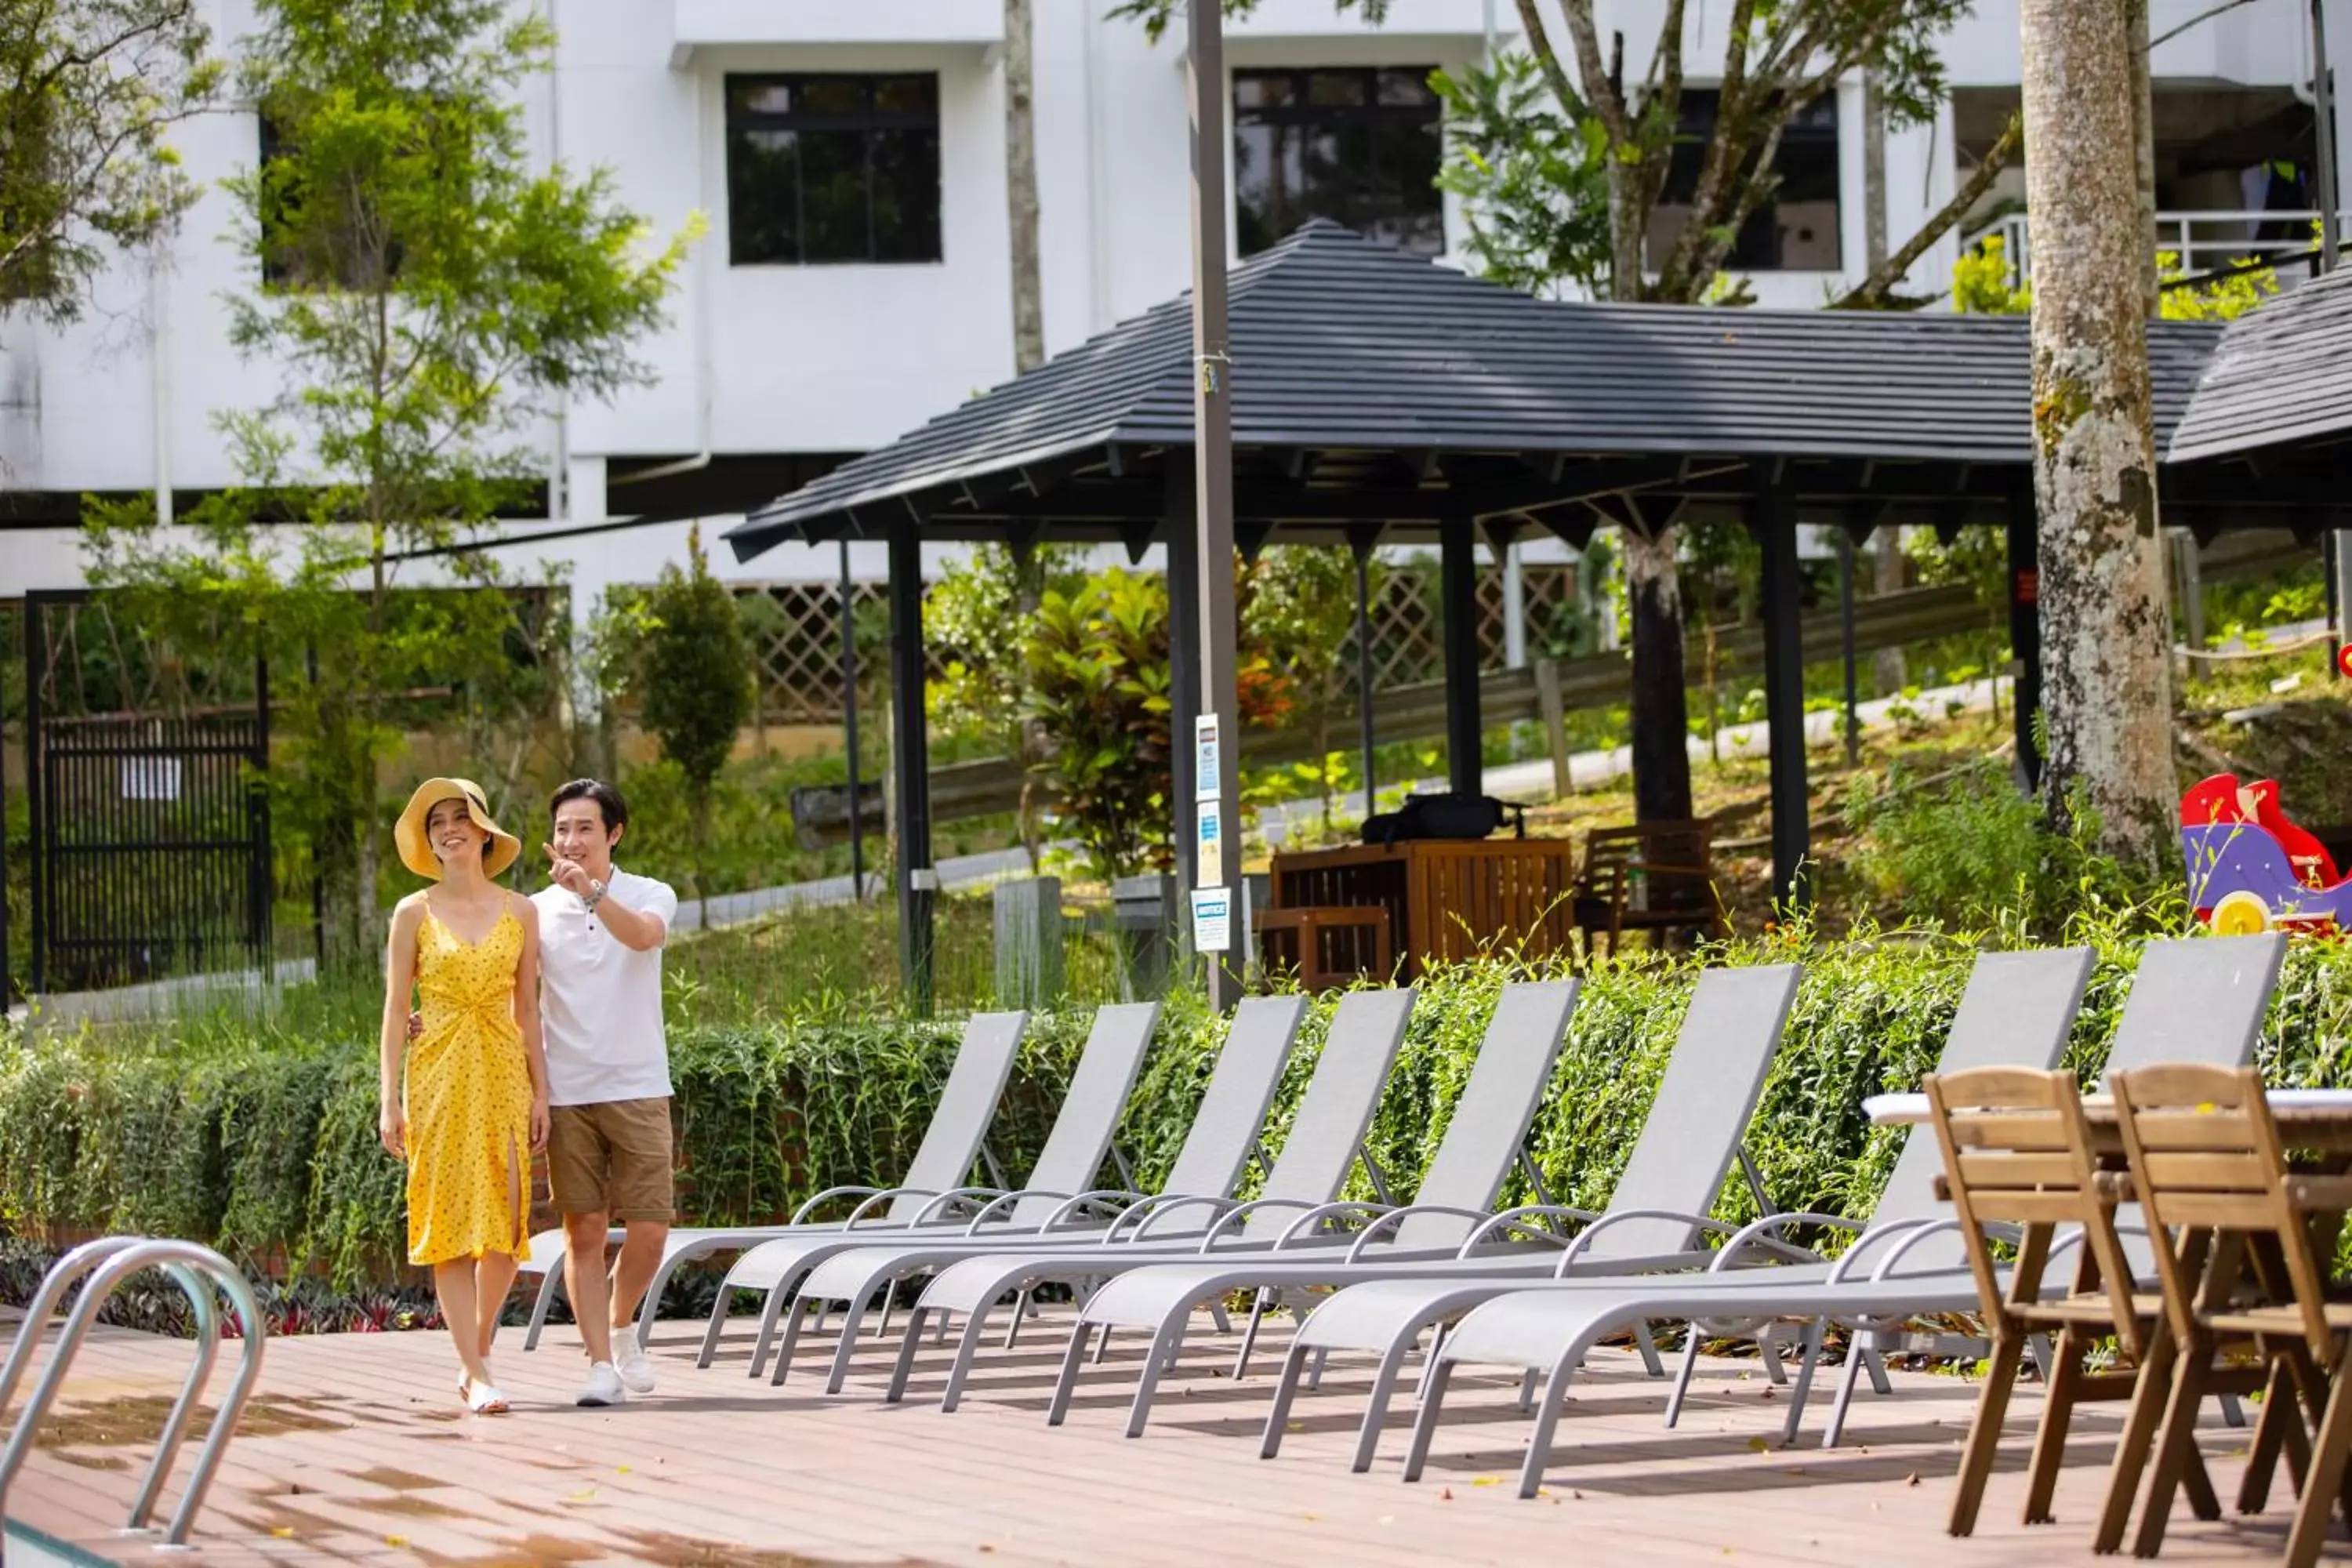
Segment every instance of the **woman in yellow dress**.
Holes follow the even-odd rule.
[[[436,1295],[461,1363],[460,1396],[476,1414],[501,1414],[507,1407],[487,1364],[499,1314],[521,1259],[527,1258],[529,1156],[545,1142],[549,1121],[548,1089],[538,1004],[539,937],[536,906],[490,880],[515,861],[520,844],[494,825],[479,787],[467,780],[436,778],[418,786],[394,830],[403,864],[436,883],[399,903],[391,926],[381,1040],[380,1134],[386,1150],[407,1162],[408,1258],[433,1270]],[[412,1045],[408,1038],[413,993],[421,1026]]]

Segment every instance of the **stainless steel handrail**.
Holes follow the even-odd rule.
[[[184,1241],[117,1236],[83,1245],[61,1258],[46,1276],[0,1374],[0,1414],[4,1414],[59,1300],[77,1279],[90,1277],[58,1336],[52,1357],[0,1456],[0,1517],[4,1517],[7,1491],[36,1441],[39,1426],[60,1390],[67,1372],[106,1299],[128,1278],[146,1268],[162,1268],[188,1296],[196,1318],[197,1355],[159,1436],[157,1450],[128,1521],[128,1529],[146,1529],[216,1359],[220,1327],[213,1289],[227,1297],[242,1328],[239,1365],[163,1538],[164,1545],[184,1546],[258,1376],[267,1329],[252,1289],[237,1268],[215,1250]]]

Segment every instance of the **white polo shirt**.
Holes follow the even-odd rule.
[[[541,1001],[551,1105],[568,1106],[670,1096],[662,1004],[662,947],[635,952],[617,942],[576,894],[551,885],[531,895],[540,913],[542,985]],[[660,919],[666,933],[677,912],[677,897],[668,885],[614,868],[606,881],[607,898],[631,910]]]

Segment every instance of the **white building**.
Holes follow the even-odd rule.
[[[659,378],[606,405],[575,405],[544,432],[559,525],[705,505],[719,516],[797,482],[819,463],[881,443],[1013,372],[998,0],[544,0],[561,35],[558,70],[531,91],[532,137],[546,155],[613,170],[622,198],[668,231],[708,215],[667,330],[643,347]],[[213,416],[267,401],[274,373],[231,353],[220,296],[255,284],[259,263],[227,242],[228,200],[215,191],[199,204],[157,268],[129,258],[103,279],[84,321],[58,332],[14,321],[0,330],[0,597],[80,580],[72,525],[84,492],[202,491],[235,479]],[[1323,0],[1264,0],[1229,36],[1237,253],[1322,213],[1436,255],[1459,252],[1464,216],[1432,189],[1437,108],[1422,85],[1432,68],[1460,68],[1514,41],[1516,7],[1489,0],[1395,0],[1378,28]],[[1045,321],[1049,351],[1065,348],[1182,289],[1189,273],[1187,111],[1181,37],[1150,44],[1136,23],[1103,18],[1107,0],[1035,0],[1035,72]],[[2256,0],[2200,21],[2210,0],[2153,0],[2159,206],[2173,213],[2314,206],[2306,0]],[[1765,304],[1817,305],[1862,275],[1864,238],[1859,81],[1787,138],[1782,198],[1743,235],[1738,258]],[[1934,121],[1887,140],[1887,230],[1897,246],[1950,195],[2017,102],[2016,0],[1986,0],[1944,43],[1954,95]],[[517,548],[572,563],[579,584],[645,581],[683,551],[680,523]],[[257,158],[257,117],[236,110],[191,121],[178,138],[191,172],[210,183]],[[749,582],[830,576],[833,553],[787,547],[730,572]],[[1633,76],[1657,10],[1637,0],[1602,0],[1602,28],[1625,31]],[[1719,54],[1725,0],[1692,6],[1688,58],[1695,80]],[[1914,269],[1916,292],[1944,288],[1959,244],[1948,236]],[[249,0],[204,0],[225,44],[250,24]],[[2326,0],[2338,54],[2352,52],[2352,0]],[[2252,237],[2255,221],[2208,222],[2199,237]],[[1995,192],[2019,205],[2022,175],[2011,170]]]

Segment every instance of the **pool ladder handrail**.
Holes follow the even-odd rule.
[[[131,1277],[148,1268],[161,1268],[187,1295],[195,1317],[196,1355],[159,1436],[156,1452],[124,1526],[127,1533],[146,1531],[217,1357],[221,1328],[213,1289],[226,1296],[241,1326],[239,1363],[160,1545],[184,1547],[258,1376],[267,1327],[251,1287],[240,1270],[218,1252],[193,1242],[121,1235],[89,1242],[69,1251],[50,1268],[27,1310],[5,1365],[0,1365],[0,1416],[5,1415],[59,1302],[75,1282],[89,1277],[58,1337],[53,1355],[0,1456],[0,1518],[5,1518],[7,1490],[35,1445],[39,1426],[61,1389],[66,1374],[104,1302]]]

